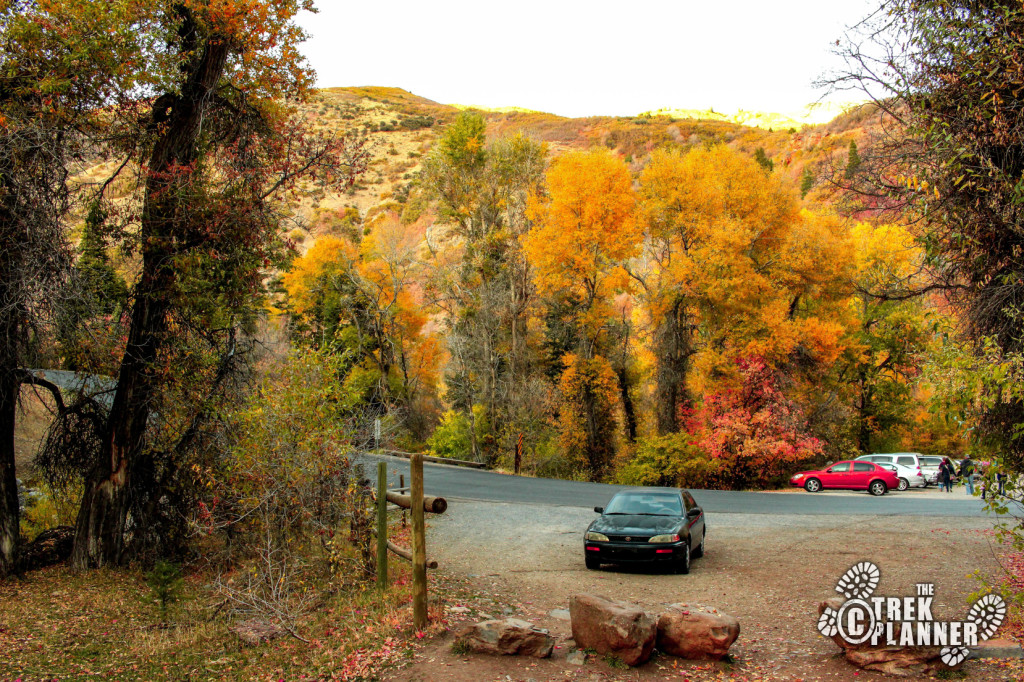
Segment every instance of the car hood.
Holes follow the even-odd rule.
[[[606,534],[627,535],[652,535],[670,533],[684,525],[684,520],[679,517],[640,515],[603,515],[592,523],[589,530]]]

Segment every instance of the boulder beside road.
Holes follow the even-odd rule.
[[[488,620],[464,628],[457,635],[457,640],[466,644],[473,652],[502,655],[520,655],[544,658],[551,656],[555,641],[547,631],[536,628],[529,622],[513,618],[501,620]]]
[[[657,649],[669,655],[695,660],[719,660],[724,657],[741,632],[738,619],[709,607],[676,604],[660,615],[657,624]]]
[[[574,595],[570,598],[570,614],[572,634],[576,645],[582,649],[593,649],[602,655],[614,655],[630,666],[640,665],[649,659],[654,649],[657,633],[657,620],[638,606],[630,603],[613,600],[597,595],[585,593]]]

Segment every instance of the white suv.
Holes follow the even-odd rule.
[[[899,480],[899,486],[898,490],[903,491],[910,487],[927,487],[930,481],[922,470],[921,454],[915,453],[889,453],[887,454],[873,454],[858,456],[857,460],[869,461],[884,466],[894,467]]]

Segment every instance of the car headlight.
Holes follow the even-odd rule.
[[[590,541],[602,541],[606,542],[610,540],[606,535],[601,533],[590,531],[585,534],[585,540]]]
[[[677,534],[665,534],[661,535],[658,535],[650,538],[649,543],[666,543],[677,542],[680,540],[680,536]]]

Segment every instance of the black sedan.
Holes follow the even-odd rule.
[[[588,569],[599,569],[602,563],[622,564],[640,562],[664,563],[679,573],[689,573],[691,559],[704,555],[706,531],[704,513],[688,491],[670,488],[637,488],[618,492],[606,506],[593,509],[602,515],[590,524],[585,535],[585,562]]]

